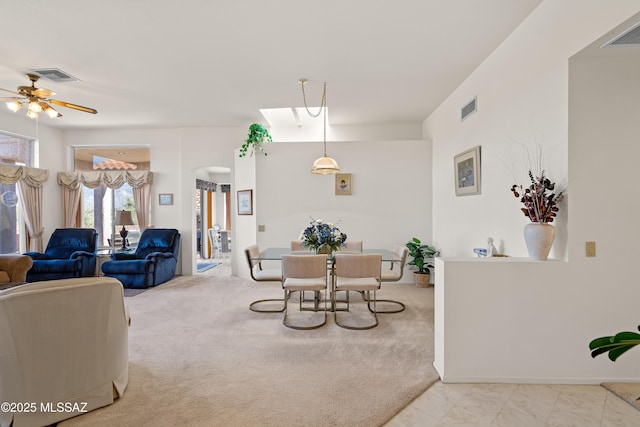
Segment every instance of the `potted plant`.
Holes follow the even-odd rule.
[[[241,146],[239,156],[240,158],[245,157],[251,147],[250,157],[253,155],[254,151],[258,150],[267,156],[267,153],[262,145],[265,142],[272,142],[272,138],[266,128],[259,124],[255,123],[249,127],[249,131],[248,136],[243,145]]]
[[[413,259],[407,265],[414,266],[419,270],[414,272],[414,280],[417,287],[428,287],[430,279],[430,269],[434,267],[433,265],[428,263],[426,260],[439,255],[439,251],[433,247],[423,243],[415,237],[405,245],[409,251],[408,255]]]

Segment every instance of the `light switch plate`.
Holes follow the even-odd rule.
[[[587,241],[586,244],[586,257],[595,257],[596,255],[596,242],[594,241]]]
[[[264,232],[266,229],[265,225],[258,225],[258,232]]]

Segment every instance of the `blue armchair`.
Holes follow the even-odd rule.
[[[175,229],[150,228],[144,231],[140,237],[136,251],[132,253],[121,252],[111,254],[111,260],[102,264],[101,268],[105,276],[116,278],[122,283],[125,288],[147,288],[161,284],[173,278],[176,270],[180,241],[180,233]]]
[[[98,234],[94,228],[65,228],[54,230],[44,253],[34,252],[24,253],[33,259],[33,264],[26,277],[27,282],[43,281],[67,278],[88,277],[95,275]]]

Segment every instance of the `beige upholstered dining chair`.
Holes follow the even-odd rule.
[[[289,323],[287,318],[288,308],[288,302],[294,292],[298,290],[299,296],[299,311],[313,311],[317,313],[319,311],[320,291],[324,290],[326,295],[327,285],[327,254],[310,255],[294,254],[286,254],[282,256],[282,285],[284,292],[284,309],[283,324],[288,327],[295,329],[315,329],[325,324],[327,315],[327,297],[324,298],[324,318],[322,322],[309,325],[296,325]],[[305,291],[311,291],[314,293],[313,304],[313,309],[303,307],[304,298],[303,296]]]
[[[347,305],[346,311],[350,310],[349,295],[349,291],[368,292],[373,291],[373,308],[369,310],[373,313],[374,323],[364,326],[360,326],[348,325],[339,321],[338,310],[335,310],[335,320],[337,325],[349,329],[369,329],[378,325],[376,306],[376,291],[380,289],[381,283],[381,272],[382,256],[379,254],[371,254],[335,253],[335,277],[334,292],[347,291],[346,301]],[[367,301],[367,305],[370,306],[370,301]]]
[[[291,251],[294,252],[303,252],[310,251],[310,249],[302,246],[302,241],[298,240],[293,240],[295,241],[291,241]]]
[[[250,245],[245,250],[245,254],[250,270],[250,274],[253,280],[259,282],[282,282],[282,274],[280,269],[263,269],[260,261],[254,258],[257,258],[260,252],[258,245]],[[279,312],[284,312],[284,305],[278,309],[261,309],[257,307],[259,304],[264,303],[280,302],[284,303],[284,299],[263,299],[252,302],[249,306],[250,310],[257,312],[264,312],[268,313]]]
[[[399,244],[394,244],[393,250],[394,256],[400,260],[399,262],[390,262],[389,268],[383,268],[381,272],[381,283],[390,282],[398,282],[402,277],[408,254],[408,249],[406,246]],[[384,305],[394,305],[398,308],[392,309],[383,309],[385,310],[378,309],[376,313],[397,313],[405,310],[405,306],[402,302],[393,300],[383,299],[378,299],[377,303],[387,303]],[[368,295],[366,295],[365,299],[369,300]]]
[[[358,252],[362,252],[363,250],[363,243],[360,239],[359,241],[353,240],[347,240],[344,244],[339,250],[341,251]]]

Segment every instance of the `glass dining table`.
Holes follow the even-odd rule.
[[[272,248],[268,248],[262,251],[255,257],[251,258],[252,260],[259,261],[278,261],[282,259],[282,255],[287,254],[313,254],[313,251],[293,251],[289,248],[274,247]],[[363,249],[363,252],[339,251],[341,253],[353,253],[376,254],[382,255],[382,262],[401,262],[401,259],[396,256],[393,252],[387,249]]]
[[[309,250],[297,251],[293,251],[289,248],[277,247],[271,247],[263,250],[255,257],[251,258],[251,260],[258,261],[281,261],[283,255],[288,254],[310,255],[315,253]],[[363,252],[343,251],[338,252],[346,253],[380,254],[382,257],[382,262],[397,263],[401,263],[401,259],[392,251],[387,249],[363,249]],[[333,264],[333,258],[330,256],[327,263],[328,267],[327,269],[330,276],[331,306],[330,310],[333,311],[339,310],[335,304],[346,301],[337,300],[334,295]]]

